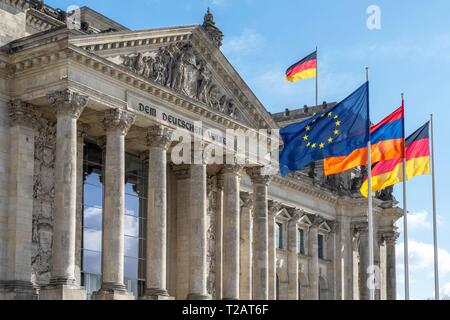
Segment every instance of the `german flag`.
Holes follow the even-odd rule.
[[[286,79],[293,83],[299,80],[307,79],[312,78],[317,76],[317,50],[306,57],[296,63],[289,68],[286,72]]]
[[[406,175],[408,180],[415,176],[430,174],[430,155],[429,132],[429,122],[428,122],[407,138],[405,147],[406,151]],[[372,167],[372,190],[373,192],[381,190],[403,181],[403,157],[394,159],[379,162]],[[361,194],[366,197],[368,196],[368,179],[366,179],[360,190]]]
[[[380,161],[403,157],[404,134],[403,130],[404,112],[404,101],[402,105],[379,123],[371,127],[370,131],[371,135],[371,154],[372,164]],[[367,147],[357,149],[353,150],[350,154],[341,156],[333,157],[324,159],[324,171],[325,175],[331,175],[341,173],[358,166],[367,165],[368,154],[367,153]]]

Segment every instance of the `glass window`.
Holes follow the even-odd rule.
[[[101,274],[101,254],[100,252],[90,251],[85,249],[84,251],[83,249],[83,271],[84,273],[97,274]]]
[[[99,253],[102,249],[102,232],[98,230],[88,229],[90,228],[84,228],[83,241],[83,249],[95,251],[99,251]]]
[[[85,206],[84,209],[84,217],[83,226],[86,228],[102,231],[102,208],[100,207],[95,207]]]
[[[298,229],[298,240],[297,247],[298,253],[304,255],[305,253],[304,233],[304,230],[302,229]]]
[[[126,194],[125,197],[125,214],[131,216],[139,217],[139,206],[140,202],[138,197],[132,195]]]
[[[125,224],[124,228],[125,230],[124,231],[126,236],[137,237],[139,237],[139,220],[141,220],[137,217],[125,215],[124,220],[124,224]]]
[[[124,249],[125,253],[124,253],[126,257],[130,257],[137,258],[139,257],[139,239],[137,238],[125,236],[125,247]]]
[[[282,249],[283,247],[283,243],[282,236],[283,238],[282,229],[282,224],[280,223],[276,223],[276,236],[275,234],[276,240],[276,246],[277,248]]]
[[[124,264],[125,262],[124,268],[125,278],[137,279],[138,277],[138,259],[134,258],[126,257],[123,259],[125,260]]]
[[[145,289],[145,242],[146,206],[147,171],[145,162],[133,155],[125,154],[125,205],[124,228],[125,237],[124,242],[124,283],[128,290],[138,296],[142,296]],[[87,141],[85,147],[84,154],[83,227],[82,278],[82,284],[86,287],[88,298],[101,287],[102,236],[103,202],[104,193],[102,175],[103,167],[103,153],[100,147]]]
[[[318,254],[320,259],[324,259],[324,236],[320,234],[318,236]]]
[[[100,187],[85,183],[84,186],[84,192],[83,197],[84,201],[84,205],[92,206],[102,208],[103,204],[103,191],[102,187]],[[90,176],[86,177],[89,178]]]

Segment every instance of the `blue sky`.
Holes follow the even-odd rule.
[[[294,108],[314,104],[314,79],[291,84],[284,81],[284,71],[293,63],[319,47],[319,65],[320,101],[337,101],[344,98],[365,80],[364,66],[370,66],[371,92],[371,117],[373,122],[377,122],[400,105],[400,93],[404,92],[406,96],[406,131],[410,133],[427,121],[431,112],[435,115],[437,192],[437,208],[439,216],[440,278],[442,294],[450,295],[450,203],[446,197],[450,194],[450,170],[446,164],[450,158],[450,150],[447,146],[450,135],[447,125],[450,118],[450,23],[448,17],[450,2],[446,0],[434,0],[432,5],[424,1],[352,0],[333,1],[329,0],[278,0],[185,0],[181,1],[157,0],[132,0],[124,1],[102,0],[92,1],[70,0],[46,0],[48,4],[65,9],[71,4],[88,6],[132,29],[146,29],[155,27],[200,24],[207,6],[211,6],[217,24],[225,34],[222,50],[226,56],[270,112],[279,112],[287,108]],[[411,275],[411,298],[423,298],[433,297],[431,206],[431,177],[417,177],[408,184]],[[381,30],[369,30],[365,24],[369,16],[366,12],[369,5],[378,5],[381,10]],[[398,297],[403,298],[403,265],[402,252],[403,238],[402,234],[398,241]],[[396,195],[401,202],[401,187],[396,187]]]

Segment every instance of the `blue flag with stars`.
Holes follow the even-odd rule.
[[[366,147],[370,138],[369,101],[369,83],[367,82],[349,96],[329,110],[325,111],[320,114],[316,114],[308,120],[290,125],[280,130],[280,135],[283,141],[284,146],[280,153],[280,172],[282,176],[308,166],[311,162],[320,160],[331,157],[345,156],[357,149]]]

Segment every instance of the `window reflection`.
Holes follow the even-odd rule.
[[[83,273],[101,274],[101,254],[100,252],[90,251],[85,249],[84,251],[83,249]]]
[[[143,295],[145,288],[145,259],[145,221],[146,213],[147,165],[138,157],[126,153],[125,158],[125,205],[124,228],[125,235],[124,244],[124,283],[128,290],[137,297]],[[93,292],[99,289],[101,285],[101,262],[102,240],[103,192],[103,153],[100,147],[93,143],[86,142],[84,150],[84,158],[83,223],[82,282],[86,289],[89,300]]]

